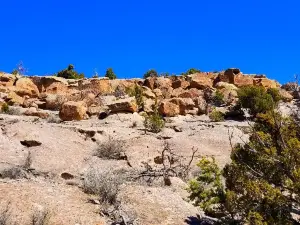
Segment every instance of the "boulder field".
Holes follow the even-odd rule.
[[[47,117],[47,114],[38,112],[45,110],[59,111],[60,118],[65,121],[87,119],[93,115],[99,115],[104,111],[108,111],[113,113],[122,112],[142,112],[151,113],[156,106],[161,115],[168,117],[191,114],[192,115],[200,115],[207,112],[207,102],[209,98],[215,94],[217,90],[224,96],[225,104],[230,105],[236,102],[237,94],[237,90],[242,87],[252,85],[267,88],[278,88],[285,101],[291,101],[294,97],[292,92],[281,89],[279,83],[273,80],[267,78],[263,75],[250,75],[244,74],[238,69],[233,68],[219,73],[198,73],[185,76],[157,77],[150,77],[146,79],[131,79],[127,80],[123,79],[110,80],[103,78],[95,78],[74,80],[51,76],[17,76],[5,73],[0,73],[0,103],[6,102],[9,105],[17,105],[27,108],[36,108],[36,111],[32,110],[26,111],[25,115],[39,115],[43,118]],[[137,97],[136,86],[142,89],[140,96]]]

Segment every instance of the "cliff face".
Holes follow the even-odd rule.
[[[61,114],[64,120],[82,119],[87,118],[92,115],[96,115],[107,109],[117,112],[131,112],[144,111],[148,113],[152,112],[154,107],[158,108],[160,113],[164,116],[173,116],[190,114],[195,115],[199,115],[207,112],[206,105],[208,98],[215,95],[217,90],[224,96],[225,104],[229,105],[236,103],[237,89],[241,87],[250,85],[259,86],[266,88],[280,88],[279,83],[273,80],[268,79],[263,75],[245,75],[238,69],[229,69],[219,73],[200,73],[184,76],[160,77],[150,77],[146,79],[115,80],[101,79],[87,79],[73,80],[56,77],[22,77],[4,73],[0,74],[0,101],[9,103],[9,105],[19,105],[26,108],[34,107],[38,110],[60,110],[64,104],[70,101],[79,103],[71,109],[79,111],[81,115],[71,116]],[[134,89],[137,86],[142,89],[142,98],[138,100]],[[292,99],[287,93],[284,93],[288,99]],[[67,114],[71,114],[66,110],[63,111]]]

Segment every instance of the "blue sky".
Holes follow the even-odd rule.
[[[91,76],[96,68],[99,74],[105,74],[106,68],[112,67],[119,78],[141,77],[148,70],[154,68],[159,72],[180,73],[192,67],[205,71],[221,70],[232,67],[238,67],[245,73],[261,73],[278,80],[282,83],[293,79],[293,75],[300,72],[300,19],[299,15],[300,1],[294,0],[277,1],[263,0],[190,0],[181,1],[177,0],[97,0],[74,1],[67,0],[3,0],[0,4],[1,11],[0,18],[0,71],[11,72],[18,62],[22,60],[30,75],[42,75],[54,73],[72,63],[79,72],[84,72],[87,76]]]

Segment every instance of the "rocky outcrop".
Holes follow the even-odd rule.
[[[24,98],[15,93],[16,92],[11,91],[10,93],[9,91],[7,98],[6,96],[6,100],[9,104],[10,105],[22,105],[24,102]]]
[[[80,80],[78,83],[78,90],[88,92],[90,92],[97,96],[98,95],[112,94],[113,90],[110,84],[110,80],[106,79],[83,79],[85,80]]]
[[[28,78],[23,77],[19,79],[16,82],[15,88],[15,92],[20,96],[26,96],[26,95],[30,97],[38,97],[39,95],[39,91],[36,85]]]
[[[5,73],[0,73],[0,86],[9,87],[13,86],[17,77],[13,75]]]
[[[263,87],[267,89],[272,88],[276,88],[280,87],[279,83],[273,80],[272,80],[265,78],[255,78],[253,81],[253,85]]]
[[[61,120],[66,121],[78,120],[82,120],[86,118],[87,107],[85,102],[76,102],[70,101],[63,104],[59,112],[59,116]]]

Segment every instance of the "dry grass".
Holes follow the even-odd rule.
[[[124,159],[124,151],[123,142],[119,140],[115,140],[112,138],[110,136],[108,140],[104,142],[99,144],[95,151],[95,156],[105,159],[110,159],[119,160]]]
[[[10,203],[8,203],[4,206],[6,207],[0,208],[0,225],[6,225],[10,224],[11,220],[11,207]]]
[[[39,210],[39,209],[34,211],[32,216],[31,219],[31,225],[50,225],[50,221],[49,223],[50,217],[50,212],[47,210]]]
[[[99,200],[104,203],[112,204],[113,205],[116,203],[117,199],[117,195],[119,190],[119,186],[125,181],[125,179],[123,175],[123,171],[113,171],[115,172],[109,171],[101,171],[98,169],[91,167],[85,176],[83,185],[83,189],[85,193],[92,194],[99,196]]]

